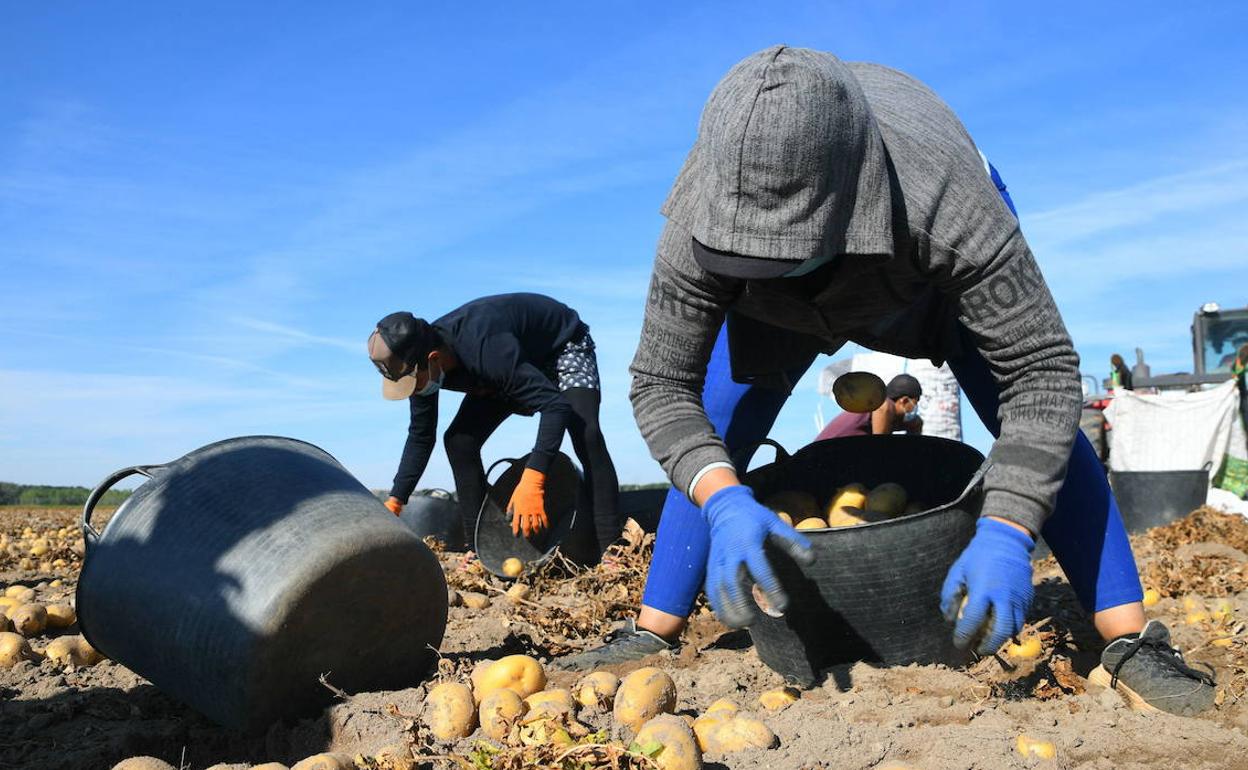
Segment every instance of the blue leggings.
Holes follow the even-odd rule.
[[[1065,481],[1055,501],[1055,508],[1041,532],[1086,611],[1094,612],[1143,599],[1135,562],[1118,508],[1094,449],[1080,431],[1076,437]],[[681,491],[671,489],[665,502],[642,604],[682,618],[688,615],[703,584],[710,543],[709,530],[700,511]],[[744,467],[750,459],[736,454],[766,437],[788,396],[784,392],[735,383],[731,377],[725,329],[721,330],[708,365],[703,398],[708,417],[737,463]],[[963,348],[970,352],[948,363],[969,400],[993,436],[999,435],[998,390],[985,361],[968,339]],[[791,383],[797,381],[814,360],[789,373]]]

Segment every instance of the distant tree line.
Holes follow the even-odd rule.
[[[85,487],[77,487],[34,485],[24,485],[0,481],[0,505],[36,505],[59,506],[82,506],[92,490]],[[105,506],[117,506],[130,495],[129,491],[112,489],[105,493],[99,504]]]

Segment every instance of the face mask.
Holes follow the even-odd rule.
[[[919,419],[919,414],[916,407],[910,411],[906,412],[903,416],[903,423],[911,423]]]
[[[445,377],[445,371],[439,366],[439,371],[436,381],[432,374],[432,362],[430,368],[430,374],[425,386],[414,393],[418,396],[428,396],[434,394],[440,389]]]

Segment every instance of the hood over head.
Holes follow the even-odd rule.
[[[704,108],[696,141],[661,211],[665,216],[689,230],[695,241],[712,250],[789,263],[848,254],[889,258],[894,254],[892,192],[883,140],[859,83],[848,68],[833,54],[777,45],[747,57],[732,68],[714,89]]]

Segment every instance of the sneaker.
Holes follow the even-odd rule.
[[[602,645],[583,652],[554,660],[551,664],[554,668],[569,670],[589,670],[621,663],[635,661],[660,652],[674,649],[676,645],[649,631],[637,628],[635,621],[630,621],[626,627],[615,631],[608,635]]]
[[[1184,661],[1180,652],[1171,646],[1169,630],[1160,621],[1151,620],[1139,635],[1119,638],[1110,643],[1102,652],[1101,664],[1089,674],[1088,681],[1118,691],[1133,709],[1151,712],[1162,711],[1181,716],[1190,716],[1200,713],[1213,705],[1216,692],[1213,673],[1190,668]]]

